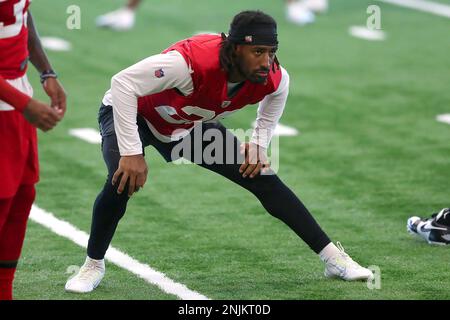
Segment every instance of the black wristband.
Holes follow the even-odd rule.
[[[40,81],[42,85],[44,83],[46,79],[51,78],[57,78],[57,75],[53,70],[49,69],[51,70],[46,70],[41,73],[40,76]]]

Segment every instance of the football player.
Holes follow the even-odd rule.
[[[47,131],[53,128],[63,117],[66,109],[66,95],[56,76],[43,50],[30,13],[28,9],[31,0],[0,0],[0,135],[1,139],[0,158],[0,300],[12,300],[12,285],[16,268],[24,240],[26,225],[30,210],[35,197],[35,190],[34,186],[38,180],[38,161],[36,128]],[[26,76],[28,61],[29,59],[41,75],[41,81],[44,90],[51,100],[50,105],[36,100],[32,98],[33,90]]]
[[[430,244],[439,245],[446,245],[450,244],[450,208],[444,208],[437,213],[432,214],[431,218],[421,218],[416,216],[410,217],[407,221],[407,231],[424,239]]]
[[[284,109],[289,89],[289,75],[275,57],[278,46],[277,27],[273,18],[259,11],[244,11],[235,16],[230,26],[229,35],[198,35],[174,44],[160,54],[151,56],[120,72],[112,78],[111,87],[104,96],[99,113],[103,155],[108,171],[107,181],[95,201],[86,261],[77,274],[66,283],[65,290],[72,292],[84,293],[94,290],[104,276],[105,270],[104,257],[120,219],[125,215],[127,203],[132,195],[146,183],[148,170],[144,155],[144,148],[152,144],[167,161],[185,158],[234,182],[255,195],[268,212],[288,225],[325,262],[325,276],[350,280],[365,280],[373,277],[372,272],[353,261],[341,246],[333,244],[302,203],[271,169],[266,154],[271,137]],[[253,136],[249,142],[242,143],[218,121],[248,105],[260,102]],[[200,137],[209,132],[221,137],[215,141],[217,154],[221,154],[226,161],[209,161],[196,158],[196,149],[203,156],[210,142],[196,138],[199,131]],[[181,154],[173,151],[179,150],[180,143],[187,147]]]

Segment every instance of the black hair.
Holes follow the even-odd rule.
[[[247,27],[253,24],[266,24],[276,29],[277,25],[275,20],[270,16],[259,10],[253,11],[243,11],[236,15],[233,19],[230,25],[230,30],[235,30]],[[236,57],[235,52],[236,44],[231,42],[226,35],[223,33],[221,33],[222,39],[221,46],[219,54],[219,59],[221,66],[225,72],[229,73],[233,69],[236,64],[235,61]],[[275,55],[274,64],[279,68],[279,61]]]

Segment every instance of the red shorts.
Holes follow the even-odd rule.
[[[38,154],[37,147],[37,135],[36,128],[29,123],[19,111],[0,111],[0,198],[9,198],[15,195],[20,185],[25,184],[34,184],[38,182],[39,176]]]

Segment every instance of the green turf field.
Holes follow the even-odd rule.
[[[322,262],[292,231],[266,213],[254,197],[221,177],[193,165],[177,166],[165,162],[154,149],[148,149],[149,176],[146,187],[129,204],[127,214],[120,224],[112,245],[165,274],[172,279],[212,299],[450,299],[450,280],[448,276],[450,253],[447,247],[432,247],[406,233],[406,219],[412,215],[427,215],[450,204],[450,125],[435,121],[437,114],[450,113],[449,33],[450,19],[373,1],[359,0],[331,0],[329,12],[313,25],[302,28],[285,22],[283,2],[272,0],[211,1],[207,0],[145,0],[138,14],[136,27],[132,32],[119,33],[95,28],[95,16],[120,6],[121,0],[41,0],[33,2],[31,9],[41,36],[57,36],[72,42],[72,52],[47,52],[68,93],[68,111],[63,122],[52,132],[40,135],[41,180],[37,187],[37,205],[89,233],[92,204],[107,175],[98,147],[67,135],[70,128],[97,127],[96,117],[99,104],[113,74],[141,59],[160,51],[172,43],[200,31],[226,31],[234,14],[244,9],[262,9],[279,20],[279,59],[291,76],[290,96],[281,123],[299,129],[301,136],[280,138],[280,177],[293,189],[334,241],[340,241],[355,260],[366,266],[375,265],[381,269],[381,289],[369,290],[365,284],[324,279]],[[108,263],[106,277],[94,293],[82,296],[64,293],[67,266],[83,264],[86,250],[31,221],[14,285],[16,299],[177,299],[125,270]],[[372,42],[351,37],[347,29],[353,25],[365,25],[367,5],[378,3],[382,10],[382,28],[387,34],[386,41]],[[256,106],[250,106],[225,121],[227,127],[248,129],[256,114]],[[81,7],[82,30],[68,30],[66,8],[73,3]],[[44,99],[35,71],[31,67],[29,74],[38,98]]]

